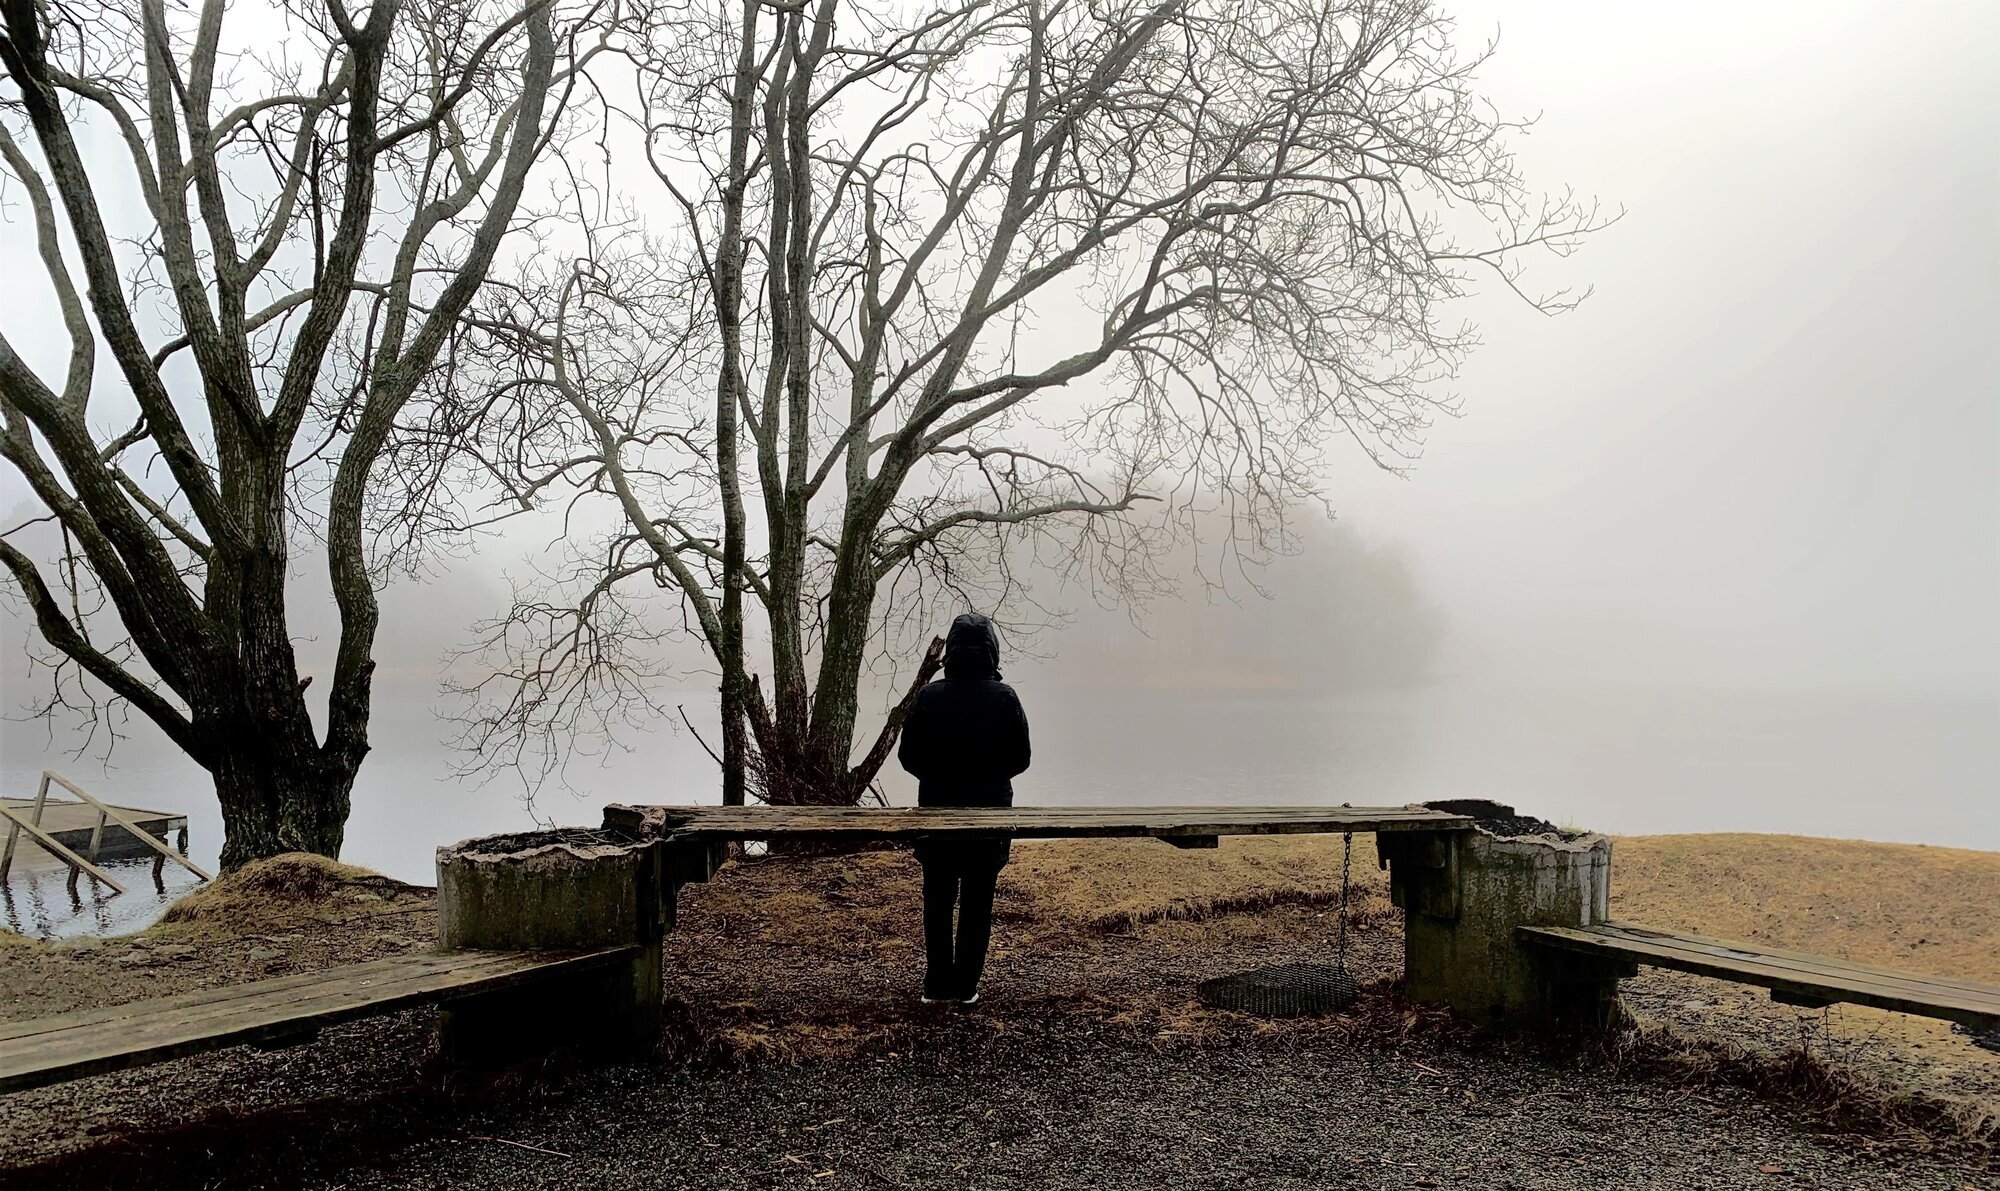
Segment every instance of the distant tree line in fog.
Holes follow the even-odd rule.
[[[1394,544],[1375,544],[1348,522],[1326,520],[1315,513],[1302,519],[1294,547],[1228,584],[1190,583],[1178,592],[1157,597],[1134,616],[1126,609],[1084,605],[1054,640],[1057,651],[1043,678],[1066,685],[1257,692],[1318,693],[1409,686],[1428,681],[1448,625],[1443,610],[1428,600],[1408,557]],[[1162,569],[1196,574],[1198,546],[1182,544]]]

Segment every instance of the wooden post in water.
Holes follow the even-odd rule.
[[[0,854],[0,881],[4,881],[10,873],[18,842],[22,824],[10,817],[9,828],[4,849]],[[45,771],[38,786],[30,821],[36,827],[40,826],[51,777]]]
[[[477,839],[439,849],[437,861],[441,945],[447,950],[572,951],[638,944],[633,961],[572,978],[499,990],[453,1002],[444,1013],[440,1043],[447,1063],[463,1067],[500,1067],[538,1050],[572,1048],[609,1056],[645,1054],[658,1042],[661,1020],[661,942],[666,923],[662,908],[662,844],[573,829]]]

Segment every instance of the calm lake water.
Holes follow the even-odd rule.
[[[2000,850],[2000,698],[1906,699],[1647,688],[1499,689],[1444,682],[1421,688],[1314,697],[1090,691],[1044,687],[1029,676],[1017,682],[1034,727],[1035,765],[1016,785],[1020,802],[1062,805],[1141,803],[1397,804],[1434,798],[1489,797],[1555,821],[1617,833],[1780,832]],[[439,844],[549,822],[592,823],[606,801],[698,803],[716,798],[715,766],[685,729],[665,727],[626,750],[572,761],[564,788],[546,787],[530,806],[506,775],[480,786],[454,780],[429,692],[390,690],[377,706],[376,746],[359,780],[344,860],[428,885]],[[219,816],[202,773],[144,736],[122,743],[108,766],[51,748],[38,725],[8,722],[0,777],[9,793],[31,794],[39,770],[54,767],[109,801],[185,812],[195,859],[212,864],[222,842]],[[134,929],[147,923],[184,885],[170,872],[166,894],[155,893],[145,863],[130,867],[132,895],[73,906],[58,875],[15,880],[0,910],[0,921],[41,934]],[[713,721],[706,691],[682,699],[697,724]],[[899,772],[887,776],[892,801],[913,801],[914,787]]]

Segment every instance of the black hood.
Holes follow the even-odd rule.
[[[947,637],[944,669],[947,677],[976,679],[985,678],[996,679],[1000,677],[999,665],[1000,643],[996,628],[988,617],[975,613],[964,613],[954,619]]]

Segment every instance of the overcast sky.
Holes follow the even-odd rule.
[[[1631,211],[1562,271],[1594,281],[1598,293],[1580,312],[1553,320],[1482,302],[1487,344],[1464,370],[1465,417],[1436,429],[1428,456],[1407,483],[1354,470],[1332,478],[1338,505],[1365,532],[1402,539],[1452,618],[1463,665],[1522,677],[1579,670],[1753,684],[1996,689],[2000,678],[2000,106],[2000,6],[1990,3],[1480,2],[1453,3],[1464,35],[1501,28],[1501,46],[1482,83],[1504,110],[1544,113],[1538,129],[1518,145],[1526,174],[1542,184],[1563,180]]]
[[[1575,259],[1539,274],[1552,284],[1595,283],[1597,295],[1577,313],[1549,320],[1499,298],[1470,304],[1487,340],[1460,377],[1466,416],[1436,427],[1428,454],[1407,480],[1383,476],[1352,455],[1327,478],[1340,513],[1367,538],[1398,543],[1453,626],[1446,671],[1503,679],[1624,678],[1710,684],[1992,691],[2000,685],[2000,366],[2000,102],[2000,4],[1636,3],[1468,0],[1453,4],[1465,44],[1502,35],[1481,85],[1505,113],[1543,113],[1518,152],[1532,184],[1573,187],[1630,211]],[[28,228],[16,210],[0,228],[0,287],[16,342],[54,344],[59,327],[34,270]],[[418,632],[390,619],[384,655],[421,668],[454,626],[435,623],[504,593],[501,558],[484,558],[481,586],[452,602],[392,600],[420,613]],[[0,510],[25,510],[18,477],[0,478]],[[19,675],[20,622],[9,622],[4,673]]]
[[[1047,677],[1064,663],[1060,636],[1036,643],[1047,662],[1008,668],[1040,718],[1029,800],[1406,799],[1478,793],[1612,830],[1779,830],[2000,848],[1990,804],[2000,757],[2000,130],[2000,3],[1458,0],[1462,43],[1502,35],[1480,84],[1505,114],[1543,113],[1517,150],[1532,185],[1575,188],[1630,212],[1574,259],[1536,273],[1546,284],[1595,283],[1597,295],[1577,313],[1551,320],[1491,297],[1467,304],[1487,339],[1458,380],[1465,416],[1435,428],[1427,455],[1406,480],[1375,473],[1357,455],[1336,456],[1327,485],[1350,530],[1401,555],[1449,625],[1433,685],[1392,706],[1276,707],[1097,699],[1066,716]],[[493,543],[437,586],[386,593],[374,757],[357,785],[349,859],[422,880],[437,841],[527,825],[503,784],[481,791],[452,785],[433,705],[440,654],[507,599],[506,575],[524,569],[505,543]],[[543,804],[555,816],[591,822],[594,802],[712,797],[713,767],[682,732],[655,732],[577,776],[577,796]],[[103,791],[189,809],[198,853],[212,859],[222,833],[194,768],[145,732],[121,749]],[[14,342],[59,364],[60,330],[17,208],[0,227],[0,316]],[[65,758],[37,724],[0,723],[0,778],[21,793],[47,763],[96,784],[101,769]],[[1296,618],[1325,615],[1334,598],[1322,584],[1300,584],[1268,607],[1218,608],[1212,616],[1254,618],[1276,647],[1297,643]],[[0,615],[0,684],[9,716],[25,701],[22,620]],[[308,659],[329,649],[331,617],[301,601],[293,607]],[[20,480],[0,473],[0,513],[27,514]],[[1547,689],[1494,698],[1486,684]]]

